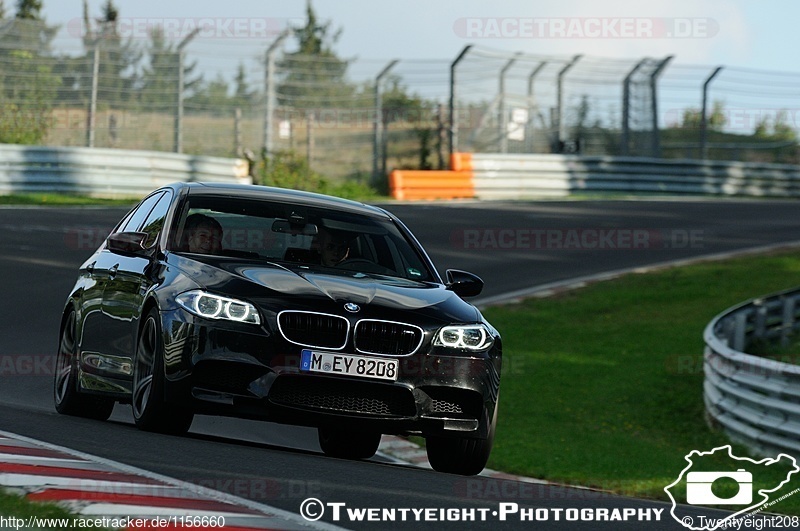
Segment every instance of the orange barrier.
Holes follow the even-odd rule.
[[[471,198],[475,196],[472,167],[471,153],[454,153],[451,158],[451,171],[409,170],[393,170],[389,177],[390,190],[393,197],[399,200],[421,200]]]
[[[472,153],[453,153],[451,156],[450,165],[450,169],[457,172],[466,171],[473,171],[472,160]]]
[[[390,188],[393,198],[401,200],[421,200],[467,198],[474,197],[474,186],[471,172],[402,170],[393,170],[390,175]]]

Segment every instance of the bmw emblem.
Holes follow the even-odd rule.
[[[354,303],[349,302],[344,305],[345,310],[352,313],[356,313],[360,311],[360,306]]]

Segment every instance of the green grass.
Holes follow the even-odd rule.
[[[62,194],[15,194],[13,195],[0,195],[0,205],[47,206],[111,206],[132,207],[142,198],[119,199],[111,199]],[[363,202],[388,201],[389,197],[376,194],[366,187],[348,183],[344,183],[318,192]]]
[[[74,195],[62,194],[50,194],[38,193],[36,194],[26,194],[0,195],[0,205],[25,205],[48,206],[72,206],[87,205],[110,206],[133,206],[139,199],[134,198],[128,199],[108,199]]]
[[[551,481],[592,486],[628,495],[667,499],[662,489],[673,481],[687,464],[683,457],[693,450],[707,451],[730,442],[721,432],[710,430],[705,421],[702,388],[703,329],[716,314],[746,299],[800,285],[800,251],[676,268],[648,274],[634,274],[547,299],[532,299],[519,304],[486,309],[484,315],[503,334],[504,358],[498,431],[489,467]],[[800,515],[800,494],[769,509]],[[766,478],[779,483],[787,468]],[[800,485],[800,478],[792,478],[788,491]],[[733,447],[737,456],[746,455],[741,447]],[[713,462],[721,466],[728,460],[718,459]]]
[[[0,515],[7,517],[12,516],[25,519],[32,516],[44,519],[68,519],[69,523],[66,527],[59,525],[55,522],[51,526],[42,525],[37,529],[80,529],[80,526],[76,526],[72,525],[73,519],[78,517],[65,509],[53,503],[36,502],[32,502],[19,495],[13,493],[7,492],[0,488]],[[21,529],[24,529],[27,522],[22,526],[17,526]]]

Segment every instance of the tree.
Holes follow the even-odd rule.
[[[11,23],[4,28],[3,34],[0,38],[0,54],[19,49],[30,50],[38,54],[49,54],[51,43],[58,31],[58,26],[48,26],[41,14],[42,0],[17,0],[15,17]],[[5,13],[4,4],[0,4],[0,10],[4,19]]]
[[[388,132],[390,123],[402,123],[406,129],[410,129],[418,143],[417,154],[417,169],[431,169],[432,165],[429,159],[432,151],[430,145],[434,135],[435,103],[423,100],[420,96],[409,94],[406,87],[401,84],[401,78],[397,76],[389,76],[390,87],[382,93],[382,116],[384,131]]]
[[[233,100],[233,107],[246,108],[252,105],[255,94],[249,88],[247,80],[247,72],[244,64],[240,62],[235,79],[235,90]]]
[[[279,65],[283,78],[278,87],[278,101],[280,105],[287,106],[302,110],[324,107],[349,106],[356,91],[354,86],[346,82],[346,73],[349,65],[348,61],[339,58],[333,50],[333,46],[341,35],[341,30],[331,32],[331,22],[319,22],[310,0],[308,0],[306,10],[306,25],[293,29],[293,34],[298,43],[298,49],[294,52],[286,55]]]
[[[588,121],[590,110],[589,95],[583,94],[580,101],[575,110],[576,118],[576,122],[574,130],[574,139],[580,141],[584,139],[588,129]]]
[[[0,0],[0,19],[5,19],[6,17],[6,12],[4,2],[3,0]]]
[[[756,125],[753,134],[756,138],[774,141],[779,141],[796,142],[798,139],[797,131],[788,123],[788,113],[784,110],[780,110],[772,119],[768,116],[763,116]]]
[[[6,89],[0,102],[0,143],[27,144],[39,144],[49,132],[51,110],[56,90],[61,81],[59,77],[53,74],[51,65],[37,61],[33,52],[22,50],[14,50],[9,56],[17,60],[17,78],[11,86]]]
[[[54,73],[55,60],[50,51],[50,44],[58,29],[47,25],[41,14],[42,0],[18,0],[16,16],[8,24],[0,40],[0,142],[7,143],[32,144],[40,143],[47,135],[51,122],[51,112],[57,88],[61,83],[61,77]]]
[[[43,5],[43,0],[17,0],[16,19],[40,21],[42,20],[41,12]]]
[[[708,130],[721,131],[727,120],[725,114],[723,101],[716,100],[712,105],[712,110],[708,117],[706,122]],[[692,108],[684,110],[682,120],[680,127],[687,129],[700,129],[702,121],[702,113],[700,109]]]
[[[197,89],[192,97],[186,100],[186,108],[196,112],[208,112],[215,115],[226,116],[232,111],[233,107],[232,100],[229,95],[229,87],[228,83],[221,74],[217,74],[217,78],[208,83],[202,83]]]
[[[797,132],[793,126],[789,123],[788,114],[786,110],[780,110],[777,114],[773,123],[773,137],[777,140],[781,140],[795,142],[798,140]]]
[[[79,68],[78,77],[84,97],[88,99],[94,58],[94,48],[98,47],[99,61],[98,93],[102,95],[99,103],[117,107],[124,102],[130,101],[137,81],[136,66],[143,56],[130,38],[123,41],[119,31],[119,10],[112,0],[107,0],[102,7],[101,16],[93,21],[89,17],[87,2],[84,0],[84,26],[86,30],[83,41],[86,54]]]
[[[147,53],[149,57],[149,64],[143,70],[141,82],[141,103],[147,106],[148,110],[159,112],[166,112],[174,109],[177,101],[179,56],[175,46],[167,40],[162,26],[155,26],[150,33],[150,41]],[[188,91],[198,88],[202,82],[202,78],[198,76],[193,78],[192,74],[198,64],[195,62],[184,66],[184,90]]]

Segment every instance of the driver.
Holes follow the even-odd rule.
[[[328,230],[328,229],[321,228],[318,234],[318,244],[321,257],[321,264],[328,267],[333,267],[343,262],[348,259],[350,252],[350,243],[349,239],[345,234]]]

